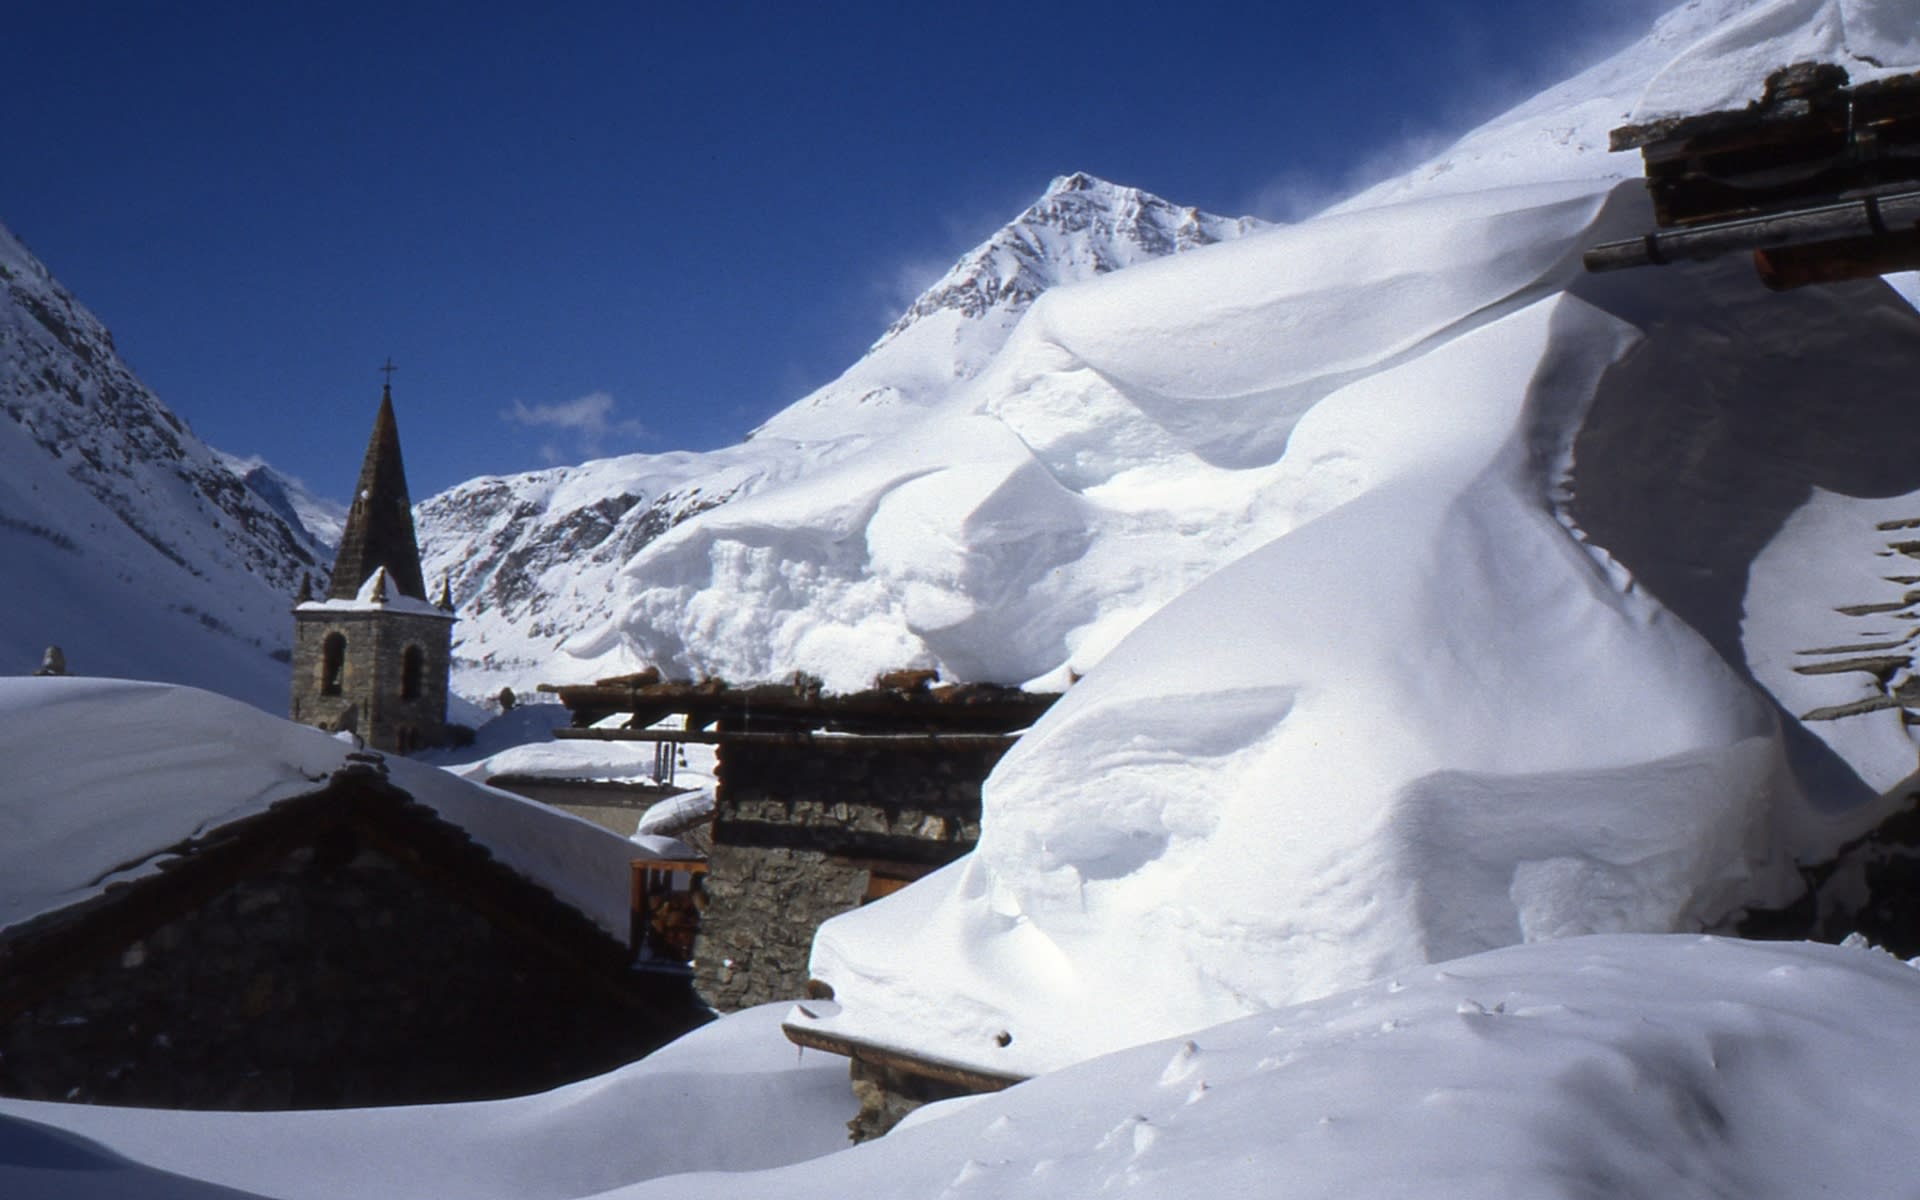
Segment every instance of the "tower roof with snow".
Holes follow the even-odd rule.
[[[385,385],[339,546],[327,598],[352,601],[375,572],[383,567],[401,595],[425,601],[426,597],[389,385]]]

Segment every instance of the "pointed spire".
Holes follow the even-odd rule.
[[[454,608],[450,587],[450,575],[443,574],[442,586],[437,605],[441,610],[451,613]]]
[[[376,570],[384,567],[400,594],[425,601],[426,597],[388,381],[383,386],[381,399],[344,529],[328,591],[330,599],[353,599]]]
[[[295,604],[304,604],[312,601],[313,593],[311,576],[308,572],[302,571],[300,585]]]

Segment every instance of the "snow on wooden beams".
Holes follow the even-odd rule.
[[[1673,118],[1612,131],[1612,150],[1640,149],[1658,229],[1644,236],[1596,246],[1584,256],[1588,270],[1601,271],[1750,252],[1763,281],[1776,290],[1920,268],[1920,74],[1849,87],[1846,71],[1830,64],[1802,63],[1770,75],[1762,99],[1744,109]]]

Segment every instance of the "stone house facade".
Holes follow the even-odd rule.
[[[178,1108],[277,1109],[456,1101],[530,1093],[595,1075],[634,1059],[707,1018],[684,977],[632,971],[630,947],[537,883],[504,866],[467,834],[387,781],[377,757],[370,754],[317,789],[205,832],[169,850],[163,870],[0,932],[0,1094],[26,1098]]]

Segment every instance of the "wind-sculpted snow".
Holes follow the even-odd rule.
[[[1888,812],[1915,760],[1902,709],[1920,692],[1884,675],[1878,737],[1813,739],[1771,699],[1800,618],[1765,619],[1808,583],[1801,572],[1748,588],[1769,541],[1818,487],[1860,497],[1913,494],[1916,419],[1898,406],[1900,365],[1920,351],[1920,325],[1877,284],[1769,298],[1742,264],[1584,279],[1567,260],[1581,246],[1649,221],[1641,190],[1580,165],[1555,186],[1403,189],[1292,227],[1044,297],[959,404],[999,416],[1089,515],[1090,547],[1048,573],[1087,579],[1092,603],[1149,616],[1116,645],[1085,612],[1057,606],[1072,672],[1091,671],[1002,762],[986,785],[981,844],[971,859],[821,928],[811,966],[845,1005],[829,1027],[969,1064],[1028,1072],[1494,945],[1590,932],[1698,929],[1797,892],[1796,857],[1817,860]],[[1124,492],[1165,515],[1223,487],[1240,489],[1221,536],[1124,543],[1171,579],[1213,550],[1219,570],[1157,604],[1145,569],[1091,581],[1110,526],[1101,505]],[[1563,96],[1576,123],[1625,104],[1672,56],[1678,17],[1585,78],[1612,91]],[[1570,117],[1533,103],[1448,151],[1484,178],[1537,127]],[[1886,574],[1900,544],[1850,557],[1817,594]],[[1558,143],[1513,173],[1538,180],[1568,163]],[[1876,632],[1871,622],[1837,636],[1839,650]],[[1870,609],[1897,624],[1905,594]]]
[[[167,679],[206,686],[276,709],[285,705],[286,670],[271,656],[291,642],[287,612],[303,573],[325,574],[317,543],[264,500],[147,390],[116,356],[108,332],[4,229],[0,229],[0,422],[0,609],[0,673],[30,670],[47,643],[62,645],[75,671]]]
[[[1601,203],[1590,189],[1540,187],[1268,233],[1042,296],[988,370],[930,414],[801,479],[691,521],[642,550],[621,572],[615,622],[568,643],[578,657],[657,663],[682,672],[746,680],[806,671],[836,690],[858,690],[880,672],[904,665],[936,666],[950,677],[1010,682],[1087,670],[1124,631],[1208,573],[1279,534],[1324,498],[1290,483],[1299,461],[1282,458],[1293,423],[1333,390],[1417,354],[1448,327],[1470,328],[1567,281],[1574,241]]]
[[[1548,499],[1597,378],[1632,340],[1632,330],[1574,299],[1538,303],[1330,395],[1297,427],[1289,457],[1333,466],[1324,480],[1308,467],[1293,487],[1325,493],[1318,516],[1197,585],[1143,623],[1004,760],[987,787],[981,846],[970,861],[916,887],[914,901],[873,906],[825,926],[812,967],[847,999],[847,1020],[868,1033],[911,1028],[922,1051],[1031,1072],[1245,1011],[1306,999],[1412,965],[1533,937],[1696,926],[1743,900],[1786,897],[1793,876],[1774,842],[1772,807],[1794,798],[1771,712],[1697,636],[1572,538]],[[933,1030],[921,1014],[936,1010],[968,1019]],[[1355,490],[1352,462],[1366,463],[1367,485]],[[903,922],[931,932],[902,944]],[[933,947],[902,964],[901,945]]]
[[[914,423],[934,419],[955,389],[987,367],[1036,298],[1055,288],[1235,238],[1262,227],[1259,221],[1216,217],[1081,174],[1058,178],[1035,205],[966,257],[932,288],[848,372],[768,421],[742,446],[711,454],[641,455],[461,485],[417,507],[426,575],[450,578],[461,621],[456,630],[456,688],[472,695],[548,681],[572,681],[656,664],[676,674],[719,674],[737,680],[788,675],[826,658],[848,662],[835,678],[863,687],[873,673],[929,657],[908,626],[903,585],[913,592],[914,622],[964,625],[970,632],[942,639],[950,669],[978,679],[1016,676],[1034,662],[1063,662],[1058,622],[1015,636],[993,617],[969,621],[961,612],[1033,582],[1004,559],[1040,562],[1087,538],[1077,528],[1033,535],[1053,544],[1037,555],[1019,523],[976,521],[958,545],[966,563],[900,564],[907,584],[856,585],[867,563],[856,528],[835,524],[824,542],[812,522],[832,523],[785,492],[779,506],[743,521],[712,511],[789,481],[820,476],[892,434],[925,443]],[[689,563],[684,549],[650,550],[656,539],[687,522],[713,531],[714,563]],[[987,432],[989,449],[934,445],[923,456],[929,469],[943,471],[949,451],[959,458],[1005,455],[1004,471],[1025,460],[1016,445]],[[640,561],[653,590],[632,597],[613,583],[616,571]],[[949,574],[983,582],[984,590],[943,600],[954,589]],[[769,605],[739,605],[740,589],[768,589]],[[1009,637],[1022,646],[1002,653],[992,643]],[[917,491],[931,500],[941,491],[935,484]]]
[[[1704,35],[1666,66],[1651,81],[1632,114],[1635,123],[1742,108],[1760,99],[1766,77],[1788,65],[1816,62],[1841,66],[1856,85],[1920,70],[1920,24],[1907,0],[1767,0],[1750,6],[1697,0],[1685,9],[1703,9],[1720,17]]]
[[[1699,929],[1792,896],[1795,857],[1818,858],[1875,823],[1910,772],[1920,687],[1891,669],[1874,676],[1875,735],[1815,737],[1794,655],[1908,634],[1871,625],[1798,645],[1788,598],[1807,589],[1767,546],[1808,536],[1795,515],[1817,492],[1889,500],[1920,491],[1920,420],[1899,405],[1920,327],[1877,283],[1768,297],[1741,263],[1584,277],[1578,252],[1651,221],[1632,156],[1605,157],[1605,131],[1687,55],[1800,42],[1761,9],[1714,0],[1676,10],[1638,44],[1464,138],[1431,162],[1315,219],[1045,290],[997,341],[952,342],[967,307],[931,306],[834,387],[784,413],[737,453],[759,473],[726,504],[690,516],[590,576],[598,619],[564,644],[573,678],[657,665],[670,674],[765,680],[803,671],[846,691],[893,667],[926,666],[960,678],[1076,686],[988,781],[981,847],[970,860],[823,928],[813,966],[845,1003],[841,1028],[980,1065],[1036,1070],[1262,1007],[1299,1000],[1436,957],[1578,932]],[[1897,545],[1828,567],[1836,590],[1884,576]],[[911,361],[913,386],[888,397],[856,388],[861,371]],[[1805,5],[1810,29],[1842,9]],[[1903,621],[1905,592],[1874,612]]]

